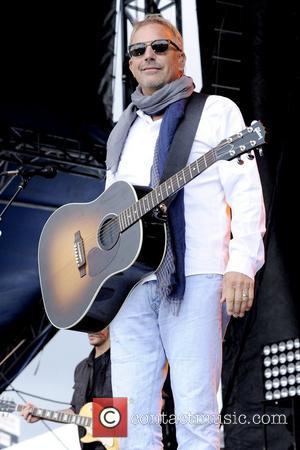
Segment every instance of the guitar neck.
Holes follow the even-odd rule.
[[[64,412],[62,411],[54,411],[46,409],[38,408],[33,408],[32,413],[33,416],[55,422],[69,424],[74,424],[80,426],[89,427],[92,423],[92,418]],[[16,405],[16,409],[19,413],[22,409],[23,405]]]
[[[183,188],[188,183],[217,161],[216,154],[217,147],[209,151],[199,158],[169,178],[135,203],[120,213],[118,218],[120,231],[123,231],[129,227],[138,220],[165,200]]]
[[[229,161],[242,155],[261,145],[265,142],[265,130],[260,121],[253,121],[251,125],[240,132],[224,140],[199,158],[176,173],[129,207],[122,211],[114,220],[118,222],[118,230],[121,232],[127,229],[145,215],[181,189],[188,183],[220,159]],[[248,156],[252,159],[253,155]]]

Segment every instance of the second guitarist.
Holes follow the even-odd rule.
[[[90,344],[94,347],[89,356],[78,364],[75,370],[74,377],[74,393],[71,402],[71,407],[63,411],[69,414],[78,414],[80,410],[86,403],[91,402],[94,397],[103,397],[112,398],[111,375],[110,352],[109,330],[107,328],[99,332],[89,333],[88,336]],[[27,403],[24,407],[21,413],[27,421],[33,423],[40,419],[31,415],[33,404]],[[98,441],[86,443],[79,442],[83,450],[105,450],[105,447]],[[79,437],[82,438],[85,433],[83,428],[79,426]]]

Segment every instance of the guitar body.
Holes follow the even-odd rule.
[[[166,241],[166,230],[163,221],[150,212],[120,233],[114,220],[124,209],[129,207],[141,197],[148,193],[151,189],[141,187],[135,188],[127,182],[120,181],[115,183],[96,199],[89,203],[68,204],[55,211],[46,222],[40,238],[38,254],[40,281],[45,310],[50,321],[56,328],[71,329],[82,331],[98,331],[106,327],[113,319],[134,286],[158,268],[164,256]]]
[[[86,432],[86,434],[82,437],[80,439],[82,443],[85,443],[100,442],[104,445],[107,450],[118,450],[119,448],[118,442],[117,438],[101,437],[94,437],[92,433],[93,429],[92,424],[91,422],[91,426],[86,426],[84,427]],[[84,405],[80,410],[79,414],[80,416],[92,418],[93,414],[93,404],[94,403],[90,402]]]

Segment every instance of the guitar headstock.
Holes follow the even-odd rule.
[[[0,399],[0,412],[4,412],[11,413],[15,411],[17,406],[15,402],[3,399]]]
[[[266,132],[264,127],[260,121],[253,121],[250,127],[246,128],[240,132],[221,142],[215,150],[217,160],[231,160],[240,156],[245,153],[250,152],[265,143],[265,136]]]

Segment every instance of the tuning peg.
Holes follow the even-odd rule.
[[[242,157],[238,157],[237,160],[237,161],[239,165],[243,165],[244,163],[244,161],[240,158]]]
[[[248,154],[247,152],[247,157],[249,160],[253,160],[254,159],[254,155],[249,152]]]
[[[261,147],[257,147],[258,153],[259,151],[259,156],[262,157],[263,155],[263,148]]]

